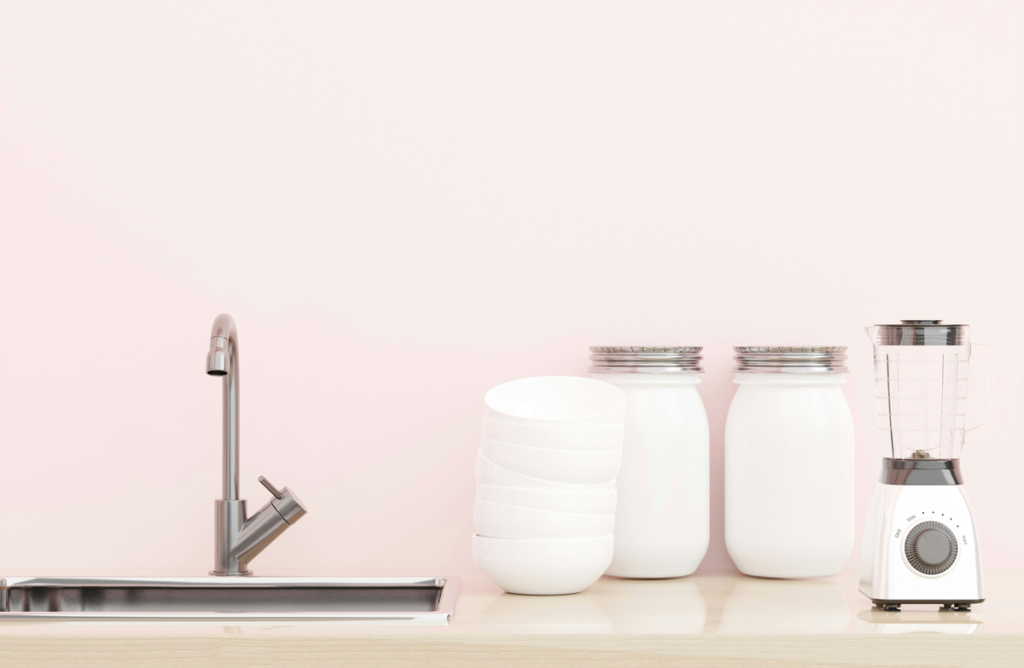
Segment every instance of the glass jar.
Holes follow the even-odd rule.
[[[832,575],[844,567],[854,544],[854,433],[852,416],[840,386],[844,382],[846,347],[736,347],[738,389],[730,405],[725,428],[725,535],[728,552],[741,572],[754,576],[784,578],[806,578]]]
[[[637,578],[663,578],[685,576],[694,572],[706,554],[710,533],[710,495],[709,430],[706,412],[696,388],[701,371],[701,347],[591,347],[591,377],[616,385],[627,396],[622,461],[616,486],[618,492],[614,532],[614,557],[606,573],[613,576]]]

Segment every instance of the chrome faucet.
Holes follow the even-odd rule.
[[[247,564],[288,528],[307,513],[305,506],[287,487],[279,490],[261,475],[258,480],[274,497],[252,517],[247,516],[246,501],[239,498],[239,353],[237,330],[233,317],[223,312],[214,320],[207,360],[207,375],[223,377],[223,499],[216,500],[215,543],[215,566],[210,575],[225,576],[243,576],[252,574]]]

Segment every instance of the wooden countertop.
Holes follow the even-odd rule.
[[[857,590],[856,571],[820,580],[790,581],[749,578],[734,572],[709,572],[674,580],[644,581],[604,578],[585,592],[573,596],[533,597],[504,594],[476,571],[442,572],[432,570],[404,575],[456,575],[462,582],[454,620],[449,626],[378,625],[351,622],[284,624],[254,622],[228,626],[214,623],[39,623],[7,622],[0,624],[0,666],[130,666],[137,668],[172,666],[333,666],[342,665],[489,666],[519,664],[554,666],[690,665],[697,666],[1015,666],[1024,666],[1024,570],[986,572],[987,601],[968,613],[939,612],[935,606],[905,606],[901,613],[877,611]]]

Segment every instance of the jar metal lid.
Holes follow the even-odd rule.
[[[842,373],[850,373],[845,365],[847,346],[744,346],[734,348],[737,365],[735,371],[739,373],[793,373],[797,374]]]
[[[590,369],[590,373],[703,373],[704,369],[701,365],[703,346],[669,346],[665,347],[647,346],[590,346],[590,358],[593,364]]]

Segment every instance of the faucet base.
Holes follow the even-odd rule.
[[[209,571],[209,575],[213,576],[226,577],[248,577],[253,575],[253,571],[249,570],[244,572],[238,573],[231,573],[225,572]]]
[[[213,576],[245,576],[252,575],[247,562],[241,562],[231,555],[232,548],[239,533],[247,518],[246,500],[215,500],[215,568],[209,572]]]

